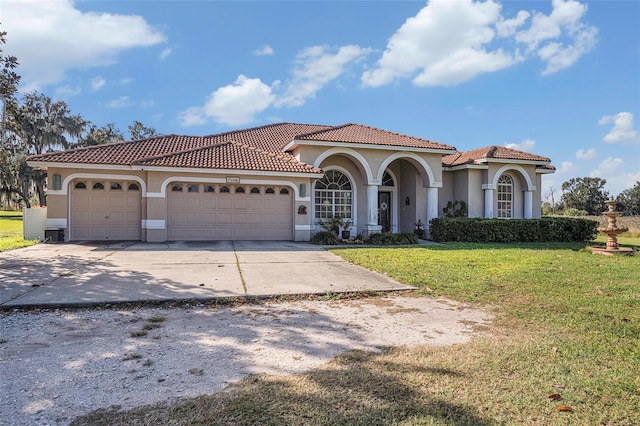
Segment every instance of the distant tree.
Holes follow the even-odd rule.
[[[101,127],[99,127],[89,122],[87,132],[84,136],[80,137],[79,146],[91,146],[124,141],[124,135],[114,123],[109,123]]]
[[[637,181],[635,185],[631,188],[625,190],[619,194],[616,198],[617,205],[616,209],[621,212],[625,215],[640,215],[640,181]]]
[[[128,126],[129,132],[130,132],[131,140],[135,140],[147,138],[159,135],[158,134],[155,128],[148,127],[144,126],[141,122],[136,120],[133,124]]]
[[[19,201],[24,198],[24,192],[18,179],[19,173],[16,166],[27,156],[19,146],[19,141],[7,130],[6,121],[7,111],[13,111],[17,106],[15,95],[21,77],[17,74],[16,69],[19,65],[16,57],[4,54],[2,47],[6,42],[6,32],[2,31],[0,35],[0,99],[2,103],[0,112],[1,116],[0,139],[0,207],[5,208],[10,207],[16,195]],[[28,185],[26,193],[28,194]]]
[[[606,180],[599,178],[585,177],[583,178],[573,178],[562,184],[562,202],[564,210],[571,209],[584,210],[590,215],[599,215],[608,208],[604,201],[609,200],[609,193],[603,189],[606,182]]]
[[[10,111],[7,116],[7,127],[18,139],[12,139],[11,143],[20,145],[12,148],[14,153],[41,154],[45,152],[69,147],[69,137],[68,125],[73,120],[65,101],[54,101],[46,95],[36,92],[32,92],[25,95],[22,104]],[[26,159],[14,158],[21,163],[13,171],[19,174],[15,178],[20,180],[23,190],[21,195],[27,207],[30,207],[29,197],[24,189],[29,187],[29,182],[32,182],[40,205],[46,206],[45,186],[46,182],[46,170],[33,169],[26,164]]]
[[[3,126],[2,130],[4,131],[4,113],[8,104],[15,101],[14,97],[21,78],[15,70],[19,64],[15,56],[5,55],[2,49],[2,45],[6,44],[6,32],[0,32],[0,98],[2,101],[3,114],[2,119]]]

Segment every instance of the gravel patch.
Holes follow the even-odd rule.
[[[0,425],[65,425],[78,416],[99,408],[118,406],[125,409],[145,404],[220,392],[229,384],[255,373],[292,374],[309,370],[348,350],[378,351],[389,346],[446,345],[465,343],[473,336],[488,330],[492,320],[490,315],[449,300],[406,296],[351,300],[278,302],[210,308],[200,305],[175,308],[143,307],[131,310],[85,310],[30,313],[19,312],[0,316]]]

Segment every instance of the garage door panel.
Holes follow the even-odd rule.
[[[233,201],[230,197],[226,196],[225,197],[221,197],[218,199],[217,208],[219,210],[232,210],[233,208]]]
[[[98,185],[94,190],[91,182],[83,181],[84,188],[80,187],[76,188],[75,181],[71,183],[70,198],[70,224],[69,235],[71,240],[141,240],[141,196],[140,191],[131,190],[105,189],[99,189]],[[123,188],[128,188],[128,183],[123,183]]]
[[[266,187],[260,187],[260,193],[219,193],[220,185],[216,186],[215,191],[206,193],[189,193],[184,191],[170,191],[171,184],[168,189],[167,237],[172,240],[290,240],[293,236],[293,194],[279,194],[279,189],[273,194],[265,194]],[[182,188],[188,188],[190,184],[183,181]]]

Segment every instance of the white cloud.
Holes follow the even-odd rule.
[[[110,108],[116,109],[128,107],[133,105],[133,103],[128,96],[120,96],[119,98],[112,100],[107,103],[107,106]]]
[[[522,10],[517,13],[516,18],[508,19],[500,18],[496,25],[498,36],[503,37],[509,37],[515,34],[516,30],[523,25],[530,16],[530,12]]]
[[[151,100],[148,100],[140,102],[140,107],[144,109],[150,108],[154,106],[155,106],[155,101]]]
[[[582,160],[588,160],[596,158],[596,150],[593,148],[587,149],[589,150],[579,149],[576,153],[576,158]]]
[[[73,86],[65,85],[66,86],[56,87],[55,92],[57,97],[66,98],[77,95],[81,93],[81,88],[77,86]]]
[[[270,56],[274,54],[274,50],[273,49],[270,45],[266,44],[264,46],[254,51],[254,55],[259,56]]]
[[[99,76],[92,78],[90,81],[92,91],[97,91],[99,90],[106,85],[106,80],[103,78]]]
[[[272,92],[272,87],[265,84],[258,78],[252,79],[240,74],[235,82],[229,85],[220,87],[211,94],[203,107],[191,107],[179,114],[179,118],[183,126],[200,125],[205,123],[208,118],[213,118],[216,122],[231,126],[243,125],[255,121],[255,115],[267,109],[275,100],[275,96]]]
[[[183,111],[178,114],[178,118],[182,126],[187,127],[206,124],[207,121],[202,107],[190,107]]]
[[[415,86],[446,86],[458,84],[471,79],[482,73],[495,72],[536,56],[546,62],[546,68],[541,72],[544,76],[570,66],[595,45],[597,29],[580,22],[587,10],[586,6],[574,0],[552,0],[552,12],[548,15],[537,12],[533,14],[520,9],[514,18],[506,19],[501,15],[501,5],[491,0],[484,1],[464,0],[431,0],[416,16],[410,18],[390,37],[386,49],[377,62],[376,67],[363,73],[362,81],[365,86],[377,87],[390,83],[399,78],[410,78]],[[513,47],[517,43],[524,44],[527,48],[525,53]],[[529,28],[522,28],[529,22]]]
[[[535,52],[539,58],[548,63],[541,75],[547,75],[571,66],[582,56],[594,47],[596,41],[597,29],[579,21],[586,15],[587,6],[574,0],[552,0],[553,11],[548,15],[541,13],[535,13],[532,18],[532,23],[529,29],[518,32],[515,36],[516,41],[526,44],[530,52]],[[561,38],[568,44],[556,41]]]
[[[72,0],[47,1],[35,0],[2,0],[2,29],[8,33],[6,52],[18,57],[24,86],[34,88],[62,81],[68,70],[110,65],[117,62],[117,57],[120,52],[137,47],[146,47],[162,43],[166,38],[162,33],[152,27],[141,16],[91,12],[82,12],[76,9]]]
[[[167,47],[163,49],[160,54],[160,59],[163,60],[167,58],[172,52],[173,49],[171,47]]]
[[[341,46],[336,54],[331,53],[328,46],[315,46],[304,49],[296,57],[296,66],[292,72],[293,78],[289,83],[283,96],[276,101],[276,106],[300,106],[304,104],[307,98],[314,97],[316,92],[328,83],[341,75],[349,63],[360,59],[370,52],[370,48],[364,48],[354,45]]]
[[[474,2],[470,0],[451,1],[447,0],[431,0],[416,16],[408,19],[390,38],[386,49],[374,70],[366,71],[362,76],[363,85],[375,87],[390,83],[398,78],[413,78],[414,85],[423,86],[454,85],[470,79],[481,73],[497,71],[520,61],[516,54],[509,54],[500,48],[490,51],[484,47],[495,38],[496,31],[491,27],[500,20],[500,5],[490,0],[485,2]]]
[[[598,177],[606,179],[606,177],[616,173],[622,167],[623,161],[621,158],[608,157],[600,163],[597,168],[590,173],[590,177]]]
[[[612,116],[603,116],[597,123],[601,125],[613,123],[614,125],[612,129],[602,140],[607,143],[626,142],[639,142],[640,138],[637,131],[634,128],[634,114],[630,112],[621,112]]]
[[[118,82],[118,84],[123,85],[129,84],[134,81],[134,79],[130,77],[124,77],[126,78],[121,78]]]
[[[535,141],[531,139],[526,139],[521,142],[522,143],[517,144],[513,143],[509,143],[505,144],[505,147],[509,148],[523,151],[527,152],[531,152],[533,149],[535,145]]]
[[[628,168],[625,169],[625,163],[622,158],[614,157],[608,157],[599,164],[597,168],[590,173],[590,177],[598,177],[607,180],[605,187],[610,193],[614,197],[624,190],[632,187],[636,181],[640,180],[640,170],[628,171]]]
[[[566,174],[571,173],[577,170],[577,167],[571,162],[567,161],[563,161],[560,167],[558,168],[556,173],[561,174]]]

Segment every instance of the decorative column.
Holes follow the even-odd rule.
[[[367,185],[367,226],[366,230],[368,235],[381,232],[382,227],[378,223],[379,216],[378,213],[378,185]]]
[[[430,221],[433,219],[438,217],[438,187],[428,187],[427,190],[427,215],[426,219],[425,228],[426,236],[430,238]]]
[[[525,191],[524,192],[524,217],[525,219],[529,219],[533,218],[533,191],[527,190]]]
[[[494,191],[496,188],[496,186],[491,184],[483,184],[482,187],[484,191],[484,218],[494,218],[493,209]]]

